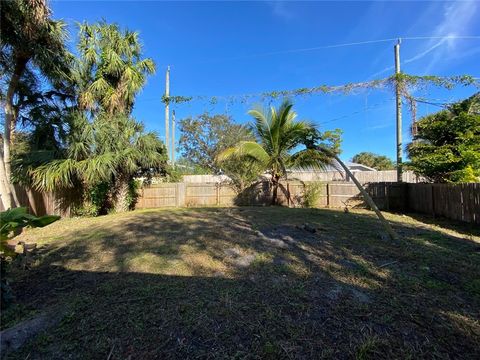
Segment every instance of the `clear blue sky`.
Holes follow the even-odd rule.
[[[144,91],[138,96],[134,114],[149,129],[164,135],[164,108],[160,100],[164,90],[166,64],[171,65],[171,95],[223,95],[256,93],[267,91],[349,83],[390,76],[393,71],[393,41],[325,48],[306,51],[287,51],[292,50],[402,37],[435,37],[435,39],[403,40],[401,48],[402,70],[411,74],[449,75],[466,74],[480,76],[479,62],[480,50],[480,2],[473,1],[451,2],[438,1],[366,2],[209,2],[113,1],[55,1],[51,3],[55,18],[63,18],[70,26],[73,47],[76,34],[75,21],[93,22],[103,19],[140,32],[146,56],[153,58],[157,65],[157,73],[149,79]],[[300,118],[310,120],[320,125],[322,130],[340,128],[344,131],[343,158],[348,159],[360,151],[372,151],[395,158],[395,112],[393,94],[388,90],[368,90],[349,95],[319,95],[295,100],[295,106]],[[175,105],[177,118],[196,115],[206,111],[213,113],[230,113],[236,122],[245,123],[250,120],[246,112],[255,103],[229,104],[221,101],[215,106],[206,101]],[[415,95],[443,101],[451,101],[471,95],[475,88],[458,88],[450,91],[430,89],[417,91]],[[404,144],[410,140],[408,109],[404,107]],[[437,107],[430,105],[420,105],[419,114],[437,111]],[[451,36],[477,36],[477,39],[458,39]]]

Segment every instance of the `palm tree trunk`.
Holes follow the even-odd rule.
[[[10,190],[10,195],[5,194],[6,198],[10,197],[13,202],[12,206],[18,206],[18,200],[14,188],[11,183],[11,150],[12,140],[11,136],[15,129],[15,121],[16,123],[15,111],[13,102],[14,96],[19,84],[20,79],[26,67],[28,60],[28,58],[20,56],[16,56],[15,61],[15,65],[13,73],[11,77],[5,99],[5,119],[3,145],[3,163],[6,182],[5,186]],[[2,194],[2,200],[3,198],[3,192]]]
[[[129,210],[128,196],[129,194],[129,177],[124,175],[120,175],[117,179],[117,190],[115,198],[115,202],[114,207],[116,212],[125,212]]]
[[[273,188],[272,197],[272,205],[277,205],[278,192],[279,182],[279,176],[277,175],[272,175]]]
[[[370,208],[374,211],[392,240],[395,240],[397,237],[397,235],[392,228],[388,222],[378,208],[373,200],[365,190],[358,180],[356,179],[354,175],[344,163],[340,159],[337,155],[329,154],[331,156],[340,164],[347,174],[353,181],[357,187]],[[327,150],[322,150],[325,152]]]

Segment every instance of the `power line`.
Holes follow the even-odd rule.
[[[319,122],[319,125],[323,125],[329,123],[334,122],[348,118],[352,116],[360,114],[379,107],[394,100],[394,98],[391,98],[369,106],[364,107],[362,110],[358,110],[354,112],[334,118],[324,121]]]
[[[395,41],[399,39],[406,40],[430,40],[447,39],[470,40],[480,40],[480,35],[463,36],[451,35],[445,36],[414,36],[387,38],[383,39],[359,41],[355,42],[331,44],[305,48],[290,49],[267,52],[229,57],[207,59],[203,61],[192,63],[189,64],[203,64],[211,62],[219,62],[223,61],[247,59],[254,58],[297,53],[314,51],[326,49],[330,49],[354,46],[374,44]],[[159,65],[163,67],[168,65]]]

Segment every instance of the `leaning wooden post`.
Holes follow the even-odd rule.
[[[321,151],[325,153],[330,157],[332,157],[338,162],[355,184],[359,190],[365,200],[372,210],[374,211],[392,240],[397,239],[397,235],[393,229],[378,208],[373,200],[353,174],[348,168],[340,159],[338,156],[331,151],[323,148],[317,147],[317,150]]]

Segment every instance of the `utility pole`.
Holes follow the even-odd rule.
[[[400,84],[398,80],[398,77],[400,73],[400,44],[401,40],[399,38],[397,44],[394,46],[395,64],[396,83],[396,146],[397,168],[397,182],[402,182],[402,104]]]
[[[169,92],[169,88],[170,66],[167,67],[166,75],[165,96],[165,143],[167,150],[167,159],[168,157],[170,152],[169,151],[169,145],[170,147],[169,140]]]
[[[171,137],[171,162],[173,166],[175,163],[175,110],[172,110],[172,118]]]

